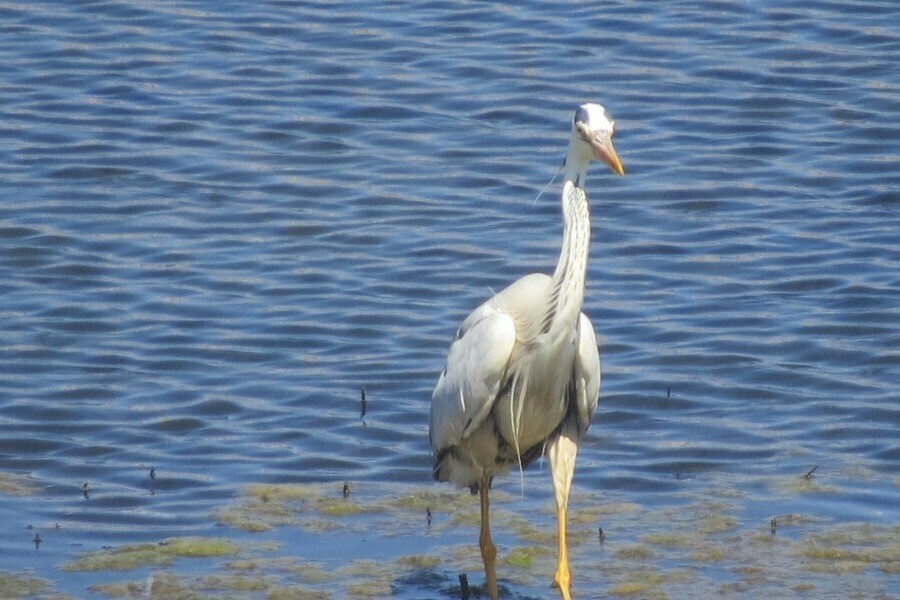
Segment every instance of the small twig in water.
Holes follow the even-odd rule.
[[[460,573],[459,576],[461,600],[469,600],[470,596],[470,592],[466,573]]]
[[[803,478],[810,481],[813,474],[819,467],[819,465],[815,465],[815,466],[803,475]]]
[[[360,418],[364,418],[366,414],[366,395],[365,388],[361,386],[361,413]]]

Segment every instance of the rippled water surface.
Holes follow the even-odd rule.
[[[586,500],[626,502],[661,515],[724,486],[733,492],[738,528],[767,527],[772,515],[804,513],[823,523],[900,526],[900,236],[900,6],[895,2],[606,2],[593,4],[172,2],[0,2],[0,474],[28,477],[29,495],[0,494],[0,570],[30,572],[76,598],[94,583],[147,576],[60,571],[58,567],[84,551],[186,535],[246,536],[215,517],[250,484],[303,483],[445,490],[431,483],[426,419],[431,391],[457,323],[481,301],[526,272],[552,271],[561,235],[557,185],[532,202],[562,160],[572,111],[581,101],[601,101],[617,122],[616,145],[628,175],[620,180],[595,164],[588,179],[594,231],[585,304],[601,338],[604,380],[600,408],[581,450],[575,486]],[[453,533],[393,537],[365,548],[352,533],[317,541],[281,529],[277,555],[307,560],[395,556],[400,545],[439,555]],[[552,531],[546,468],[497,482],[516,514]],[[454,597],[455,567],[438,567],[395,583],[390,593],[409,598]],[[874,596],[900,593],[889,566],[857,573]],[[514,597],[549,597],[544,583],[509,582]],[[811,490],[786,490],[771,482],[798,478],[817,465]],[[607,597],[603,584],[581,586],[581,597]],[[476,540],[474,525],[452,540]],[[619,535],[640,538],[640,522]],[[367,394],[366,416],[360,419],[361,387]],[[691,595],[684,583],[669,596]],[[174,571],[208,568],[176,563]]]

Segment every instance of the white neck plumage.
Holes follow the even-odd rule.
[[[587,198],[582,189],[590,159],[589,150],[573,136],[564,167],[564,181],[561,201],[564,226],[563,240],[558,262],[551,281],[551,292],[541,332],[548,333],[554,329],[571,330],[582,309],[586,269],[590,242],[590,218]]]
[[[571,181],[579,187],[584,188],[587,169],[592,157],[591,151],[583,141],[578,136],[574,134],[571,136],[568,150],[563,168],[564,172],[564,182]]]

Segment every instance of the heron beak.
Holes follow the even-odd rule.
[[[612,144],[611,136],[603,134],[592,137],[594,138],[589,143],[596,158],[606,164],[618,175],[624,176],[624,170],[620,160]]]

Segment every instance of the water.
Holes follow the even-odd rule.
[[[589,174],[594,230],[585,307],[601,337],[604,381],[600,409],[580,453],[576,486],[584,492],[664,511],[725,484],[747,496],[739,503],[741,526],[754,528],[774,515],[803,512],[830,524],[861,522],[898,526],[900,443],[900,246],[897,235],[900,201],[900,8],[895,2],[610,2],[597,5],[456,3],[100,2],[0,4],[0,473],[27,475],[39,492],[27,497],[0,494],[0,571],[28,570],[78,598],[90,584],[128,576],[59,572],[58,567],[81,551],[178,535],[242,535],[215,525],[215,513],[253,483],[391,484],[429,487],[428,400],[452,333],[465,315],[490,294],[527,272],[552,270],[561,234],[557,185],[532,202],[562,158],[573,108],[582,101],[601,101],[617,121],[616,145],[628,176],[618,180],[596,164]],[[524,497],[515,476],[502,483],[522,517],[540,512],[550,498],[546,471],[526,472]],[[773,493],[764,482],[801,475],[814,466],[828,493]],[[311,559],[345,552],[337,540],[318,550],[281,532],[281,555]],[[441,594],[414,578],[397,583],[393,592],[410,598]],[[448,538],[410,536],[406,542],[439,553]],[[864,573],[877,593],[900,593],[872,570]],[[544,597],[546,588],[525,586],[514,593]],[[359,388],[367,389],[367,415],[360,419]],[[29,525],[45,533],[37,552]]]

